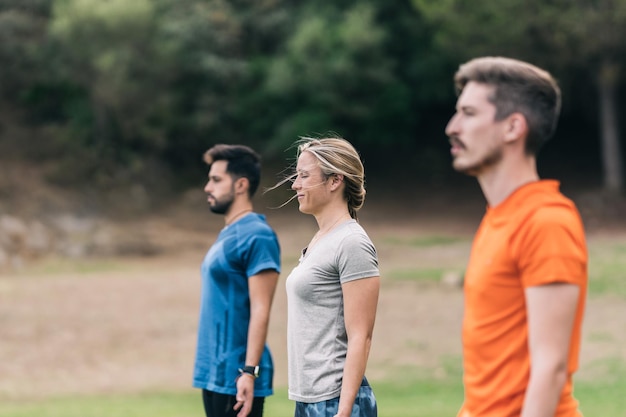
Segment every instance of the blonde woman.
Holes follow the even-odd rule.
[[[372,242],[357,220],[357,212],[365,202],[364,169],[358,153],[348,141],[340,138],[319,139],[304,139],[298,143],[297,164],[291,188],[295,190],[300,212],[315,216],[319,229],[302,253],[298,264],[287,278],[286,285],[288,300],[288,354],[289,398],[296,401],[295,417],[373,417],[378,414],[375,397],[364,375],[370,348],[379,292],[379,271],[376,251]]]

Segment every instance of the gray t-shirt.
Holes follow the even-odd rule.
[[[341,284],[354,280],[378,276],[380,275],[375,247],[362,227],[354,219],[341,224],[324,236],[308,251],[304,252],[298,264],[286,279],[286,286],[288,301],[288,355],[289,399],[309,403],[324,401],[339,396],[347,350],[347,337],[344,319],[343,299]]]

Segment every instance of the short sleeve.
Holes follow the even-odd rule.
[[[274,270],[280,274],[280,247],[275,233],[271,230],[264,230],[250,235],[250,239],[247,246],[246,253],[247,266],[246,273],[248,277],[255,275],[265,270]]]
[[[378,267],[378,263],[376,250],[372,242],[366,234],[356,233],[351,233],[344,238],[341,243],[337,255],[337,265],[340,282],[343,283],[358,279],[379,276],[380,274]]]
[[[541,207],[526,220],[517,247],[521,280],[524,287],[543,285],[551,283],[560,282],[583,285],[587,275],[587,251],[582,222],[575,208],[565,205]]]

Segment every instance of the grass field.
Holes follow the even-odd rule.
[[[184,234],[168,233],[169,244],[177,249],[155,258],[122,258],[72,261],[50,259],[0,278],[0,417],[190,417],[203,415],[199,392],[190,388],[197,316],[198,268],[204,249],[214,238],[191,230]],[[402,224],[365,217],[364,222],[379,252],[383,282],[368,376],[378,398],[380,417],[454,417],[463,399],[459,333],[463,302],[461,288],[441,282],[448,273],[462,274],[470,247],[472,226],[451,221],[417,221],[404,218]],[[626,284],[626,234],[613,230],[589,234],[590,288],[583,337],[580,371],[576,375],[575,393],[586,416],[623,416],[626,409]],[[276,394],[266,401],[266,417],[292,417],[294,404],[286,398],[286,301],[283,287],[276,294],[269,339],[276,365]],[[283,249],[284,278],[296,261],[299,249],[313,233],[309,224],[277,223]]]
[[[153,417],[186,417],[203,416],[203,411],[197,390],[183,392],[155,392],[109,396],[61,397],[27,403],[10,401],[0,403],[0,415],[4,417]],[[407,379],[403,381],[380,381],[373,384],[376,393],[380,417],[432,417],[455,416],[463,397],[460,380],[417,380]],[[580,408],[585,416],[621,416],[626,405],[626,379],[622,377],[596,383],[582,382],[577,384],[576,395],[581,404]],[[286,389],[282,388],[266,401],[265,415],[269,417],[293,417],[293,403],[287,399]]]

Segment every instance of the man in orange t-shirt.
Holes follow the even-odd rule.
[[[483,57],[464,63],[454,77],[459,94],[456,110],[446,129],[452,148],[453,166],[456,170],[476,177],[488,203],[487,211],[475,236],[465,278],[465,314],[463,324],[463,346],[465,401],[458,417],[579,417],[578,403],[573,396],[572,376],[577,368],[587,284],[587,254],[583,223],[574,204],[560,193],[558,181],[540,180],[536,169],[536,154],[542,144],[553,135],[560,108],[560,90],[550,74],[528,63],[501,57]]]

